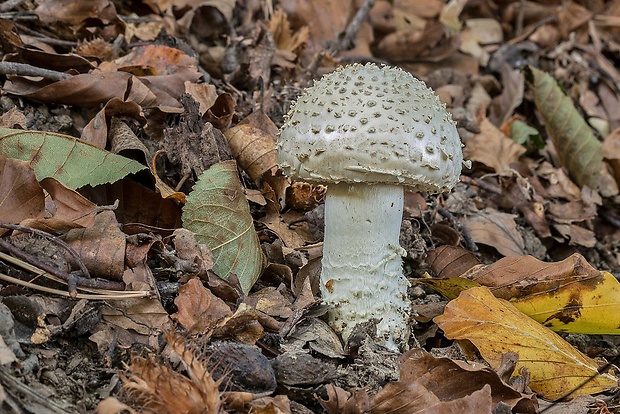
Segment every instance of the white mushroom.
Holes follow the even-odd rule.
[[[409,335],[410,302],[407,295],[408,281],[403,275],[401,257],[406,253],[399,244],[405,186],[417,191],[442,192],[451,190],[458,180],[463,163],[462,148],[455,124],[444,106],[430,88],[404,70],[385,66],[352,64],[329,73],[304,92],[291,108],[280,131],[278,146],[279,165],[288,177],[328,185],[325,207],[325,228],[320,289],[324,301],[330,305],[329,318],[331,325],[347,339],[355,325],[377,318],[377,340],[390,349],[406,349]]]

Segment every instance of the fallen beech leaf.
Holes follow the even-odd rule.
[[[129,174],[140,171],[147,168],[133,160],[102,150],[90,144],[75,138],[60,134],[35,131],[24,131],[0,128],[0,153],[8,157],[28,161],[35,172],[38,181],[48,177],[53,177],[71,189],[75,189],[88,184],[92,186],[114,182]]]
[[[461,276],[484,286],[489,287],[496,297],[509,300],[539,293],[548,293],[573,283],[579,283],[593,279],[599,276],[599,272],[588,263],[582,255],[574,254],[560,262],[545,262],[528,255],[524,256],[502,258],[496,262],[485,266],[473,267]]]
[[[532,399],[532,395],[525,395],[504,383],[497,372],[480,363],[462,361],[445,358],[438,358],[421,349],[412,349],[400,357],[400,371],[399,382],[418,382],[424,386],[442,401],[454,400],[468,396],[474,391],[483,389],[489,385],[494,408],[498,403],[503,402],[520,413],[536,413],[536,404]],[[510,371],[508,375],[514,373]]]
[[[464,157],[472,161],[479,162],[494,169],[496,173],[501,173],[505,170],[510,168],[509,165],[518,160],[518,158],[526,152],[526,148],[518,144],[504,134],[485,117],[480,123],[480,133],[469,140],[463,150]]]
[[[568,170],[569,174],[580,187],[586,185],[592,189],[597,189],[599,183],[603,157],[602,152],[602,145],[575,107],[573,101],[560,88],[554,78],[542,71],[530,66],[527,70],[532,86],[535,103],[545,122],[546,129],[550,136],[557,151],[561,164]]]
[[[38,183],[34,172],[26,162],[8,158],[0,154],[0,213],[1,221],[12,224],[17,224],[26,219],[42,218],[45,210],[45,198],[43,190]],[[4,233],[6,229],[0,228],[0,234]]]
[[[13,94],[37,101],[48,103],[75,105],[82,107],[95,107],[106,104],[110,99],[117,98],[126,101],[133,101],[145,108],[156,107],[158,103],[167,106],[180,106],[177,102],[170,99],[163,102],[158,102],[158,97],[142,82],[136,77],[129,73],[123,72],[112,72],[95,71],[88,73],[75,75],[70,78],[52,83],[45,81],[37,81],[21,77],[13,76],[5,82],[4,90]]]
[[[277,157],[276,142],[274,137],[256,127],[245,124],[239,124],[225,131],[224,135],[228,141],[232,154],[240,165],[248,174],[253,180],[257,181],[266,172],[277,167]]]
[[[45,189],[50,197],[49,203],[53,205],[54,211],[51,213],[54,218],[77,226],[86,227],[92,226],[95,220],[95,216],[97,211],[97,206],[92,202],[74,190],[69,189],[60,182],[52,177],[44,178],[40,183],[41,187]]]
[[[590,265],[582,255],[574,254],[562,261],[550,263],[541,261],[531,256],[507,257],[487,266],[473,267],[462,276],[489,288],[496,297],[509,300],[521,311],[554,331],[590,334],[620,334],[620,286],[617,280],[608,273],[599,271]]]
[[[540,292],[511,301],[517,308],[535,320],[554,331],[589,334],[601,334],[620,335],[620,282],[610,273],[601,271],[597,277],[566,284],[556,289],[546,292]]]
[[[113,211],[107,210],[98,214],[95,218],[94,224],[91,227],[83,229],[73,229],[66,233],[64,240],[77,252],[89,271],[96,276],[112,280],[121,280],[124,272],[126,239],[124,233],[122,233]]]
[[[465,339],[472,342],[486,361],[495,369],[499,369],[502,355],[509,351],[516,352],[519,356],[516,371],[523,367],[527,368],[531,375],[530,387],[546,399],[555,400],[564,397],[599,393],[616,386],[619,380],[610,373],[598,374],[598,365],[596,361],[582,354],[556,334],[525,315],[509,302],[495,297],[487,287],[476,287],[463,292],[458,298],[447,304],[444,314],[433,319],[449,339]]]
[[[185,228],[195,233],[197,242],[206,244],[213,252],[213,270],[222,278],[227,279],[231,273],[236,274],[246,294],[265,268],[265,258],[258,241],[248,203],[244,196],[242,187],[238,177],[237,168],[235,161],[226,161],[214,165],[202,174],[189,195],[182,216]]]
[[[525,254],[525,246],[523,238],[517,229],[513,214],[503,213],[491,208],[485,208],[484,210],[476,214],[469,215],[462,219],[463,226],[465,227],[474,241],[483,244],[493,247],[500,253],[505,256],[519,256]]]
[[[230,317],[233,313],[223,300],[213,295],[211,291],[203,286],[202,282],[197,278],[193,278],[179,288],[179,294],[174,301],[178,311],[170,316],[179,322],[190,334],[203,333],[208,329],[214,327],[216,322],[226,317]]]
[[[77,26],[88,19],[96,19],[107,24],[118,19],[115,6],[112,1],[108,0],[78,1],[68,2],[61,0],[48,0],[40,3],[35,12],[42,22],[49,24],[61,22],[67,23],[73,26]]]

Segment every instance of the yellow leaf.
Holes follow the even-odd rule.
[[[520,356],[515,372],[525,366],[531,374],[530,387],[545,398],[551,400],[559,399],[572,392],[571,397],[602,392],[617,385],[618,378],[608,373],[598,375],[597,363],[574,348],[555,333],[525,315],[514,306],[505,300],[496,298],[487,287],[476,287],[465,291],[456,299],[447,304],[444,314],[433,319],[449,339],[464,339],[472,342],[486,361],[495,369],[499,368],[502,355],[509,351],[515,352]]]
[[[620,284],[614,276],[607,272],[602,272],[595,278],[575,281],[548,292],[539,292],[512,301],[511,303],[525,314],[549,328],[555,331],[588,334],[603,334],[620,335]]]
[[[431,278],[426,272],[423,278],[414,280],[416,283],[420,283],[430,287],[439,293],[445,298],[449,300],[455,299],[461,292],[470,288],[480,286],[480,284],[474,281],[459,277],[445,278]]]

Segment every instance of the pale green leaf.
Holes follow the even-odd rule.
[[[136,161],[108,152],[79,139],[62,134],[37,131],[28,131],[0,128],[0,153],[8,158],[18,159],[29,163],[39,181],[51,176],[73,190],[86,185],[94,186],[118,181],[127,175],[147,168]]]
[[[234,273],[239,279],[244,292],[248,292],[263,271],[266,260],[262,252],[247,202],[239,179],[235,161],[226,161],[214,165],[202,174],[191,192],[187,197],[187,202],[183,210],[182,220],[185,228],[195,233],[198,242],[206,245],[212,250],[213,260],[213,269],[221,278],[225,278]]]
[[[535,103],[545,122],[546,129],[553,142],[561,163],[568,171],[571,178],[580,186],[586,185],[594,190],[598,187],[603,160],[601,143],[594,135],[591,129],[577,110],[571,98],[566,95],[550,75],[533,67],[528,67],[532,83]]]

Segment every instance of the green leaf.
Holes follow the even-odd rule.
[[[187,197],[182,216],[184,227],[194,233],[198,242],[206,245],[212,250],[213,260],[213,269],[220,277],[227,278],[231,273],[237,276],[245,293],[247,293],[263,271],[266,261],[261,249],[247,202],[238,175],[236,163],[231,160],[213,165],[200,176],[192,191]]]
[[[92,186],[115,182],[130,174],[147,168],[136,161],[108,152],[79,139],[62,134],[37,131],[28,131],[0,128],[0,153],[8,158],[18,159],[29,163],[39,181],[51,176],[73,190],[88,184]]]
[[[510,130],[511,138],[516,142],[526,147],[531,148],[542,149],[544,146],[544,142],[541,137],[537,130],[526,123],[520,120],[516,120],[510,124]]]
[[[594,135],[592,131],[575,107],[573,102],[561,89],[553,78],[546,73],[531,66],[527,68],[532,83],[535,103],[545,122],[546,129],[553,142],[558,154],[561,163],[568,171],[571,178],[580,186],[586,185],[594,190],[598,187],[603,160],[602,151],[602,145]]]

